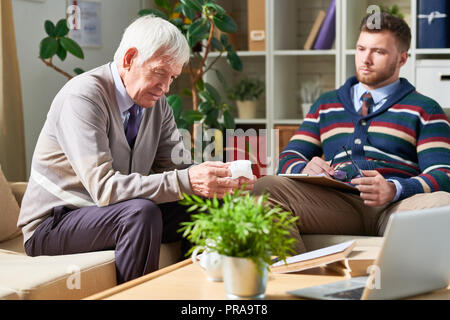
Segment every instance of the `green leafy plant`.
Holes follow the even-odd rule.
[[[386,6],[380,5],[380,8],[382,12],[386,12],[401,19],[404,19],[404,14],[401,13],[398,5]]]
[[[203,199],[195,195],[189,196],[184,193],[184,199],[179,202],[184,205],[189,205],[188,212],[197,211],[197,213],[191,215],[191,221],[182,223],[181,233],[195,245],[187,254],[191,253],[198,247],[205,247],[209,250],[216,251],[222,255],[252,259],[262,272],[264,264],[271,265],[273,255],[285,261],[286,257],[293,253],[294,238],[288,236],[293,228],[298,217],[292,217],[292,213],[284,211],[278,206],[271,206],[267,204],[268,194],[257,197],[253,196],[241,189],[237,189],[234,193],[226,194],[221,202],[215,196],[211,199]]]
[[[53,57],[56,55],[63,62],[66,58],[68,52],[80,59],[84,59],[84,53],[80,46],[73,40],[67,37],[69,30],[66,19],[60,19],[56,25],[48,19],[44,23],[44,27],[48,36],[40,41],[39,57],[43,62],[44,64],[67,77],[70,80],[73,76],[53,64]],[[76,68],[73,70],[76,74],[80,74],[84,72],[81,68]]]
[[[185,35],[193,55],[187,68],[190,80],[190,88],[183,89],[180,93],[192,97],[192,110],[183,110],[182,100],[179,95],[172,95],[168,97],[168,102],[173,109],[175,118],[178,128],[189,129],[198,120],[202,125],[202,129],[214,128],[222,130],[236,128],[232,114],[232,107],[224,101],[216,88],[202,80],[204,76],[208,71],[214,71],[222,84],[226,88],[226,83],[223,76],[219,70],[214,68],[215,64],[222,55],[226,54],[227,61],[233,70],[242,71],[242,63],[233,46],[229,43],[227,33],[236,32],[237,26],[233,19],[225,13],[225,9],[220,6],[213,0],[180,0],[172,4],[167,0],[154,0],[157,8],[140,10],[138,15],[152,14],[163,18],[174,24]],[[218,52],[218,56],[208,60],[208,56],[213,49]],[[215,31],[221,31],[220,37]],[[219,121],[223,116],[223,123]]]
[[[230,89],[228,91],[228,98],[232,100],[238,100],[242,101],[251,100],[257,100],[264,91],[264,82],[258,79],[244,78],[235,85]]]

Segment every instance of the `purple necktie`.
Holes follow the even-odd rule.
[[[361,110],[360,112],[362,116],[366,116],[370,113],[372,105],[374,104],[373,98],[369,92],[367,92],[361,96],[362,101],[362,105]]]
[[[129,117],[126,129],[125,131],[127,140],[131,148],[133,148],[138,131],[139,124],[138,119],[138,114],[139,106],[135,103],[133,106],[129,108]]]

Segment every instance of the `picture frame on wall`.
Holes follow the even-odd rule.
[[[102,44],[101,37],[101,1],[91,0],[87,1],[81,0],[68,0],[67,3],[66,13],[69,30],[69,37],[78,43],[81,47],[88,48],[101,48]]]

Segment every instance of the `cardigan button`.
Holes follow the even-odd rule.
[[[362,126],[366,126],[367,124],[368,123],[364,120],[360,120],[362,121],[360,122]]]
[[[358,138],[354,140],[354,143],[358,145],[360,145],[362,143],[361,139]]]

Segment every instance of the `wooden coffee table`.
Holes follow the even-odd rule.
[[[226,295],[223,282],[212,282],[207,279],[200,266],[192,263],[191,258],[178,263],[99,293],[86,298],[88,300],[101,300],[99,299],[114,300],[226,300]],[[344,275],[324,267],[320,267],[301,272],[288,274],[273,274],[269,273],[265,298],[271,300],[285,300],[300,299],[299,297],[291,295],[286,292],[291,290],[338,281],[345,279]],[[411,299],[450,299],[450,286],[446,289],[440,290],[427,294],[414,297]]]

